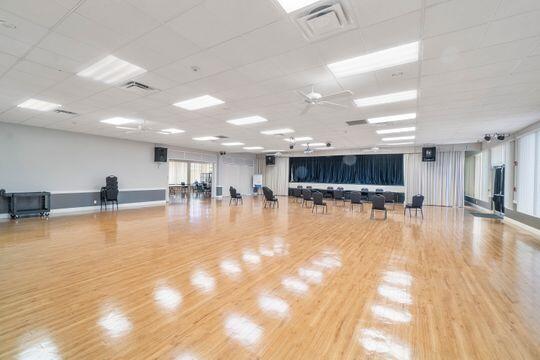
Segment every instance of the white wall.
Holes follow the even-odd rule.
[[[238,190],[241,194],[252,194],[252,179],[255,172],[255,165],[256,157],[252,154],[231,154],[229,155],[219,156],[218,161],[218,185],[223,187],[223,196],[229,196],[229,187],[232,186]]]
[[[8,191],[27,191],[78,192],[97,191],[104,185],[106,175],[118,176],[120,190],[145,189],[163,189],[167,188],[168,168],[167,163],[159,164],[154,162],[154,144],[109,138],[105,137],[10,124],[0,122],[0,188],[4,188]]]

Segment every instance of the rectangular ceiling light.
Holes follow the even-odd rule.
[[[320,0],[277,0],[283,9],[288,13],[290,13],[312,4]]]
[[[388,145],[396,145],[394,146],[401,145],[411,145],[415,143],[413,142],[402,142],[398,143],[395,143],[381,144],[385,146]]]
[[[407,140],[411,140],[415,139],[415,136],[413,134],[412,136],[408,136],[390,137],[382,138],[382,141],[394,141]]]
[[[301,144],[301,146],[308,146],[313,147],[326,146],[326,143],[303,143],[305,144]]]
[[[249,146],[247,147],[243,147],[243,149],[248,150],[260,150],[264,149],[264,147],[258,146]]]
[[[119,126],[128,124],[137,123],[139,124],[143,121],[139,119],[134,119],[119,117],[115,117],[99,121],[107,124]]]
[[[406,127],[402,128],[386,129],[381,130],[377,130],[376,133],[380,135],[385,134],[399,133],[406,132],[412,132],[416,130],[416,127]]]
[[[310,141],[314,139],[311,137],[306,136],[305,137],[287,138],[283,139],[283,140],[288,142],[305,141]]]
[[[18,105],[16,106],[22,108],[23,108],[40,111],[49,111],[61,107],[61,105],[40,100],[34,99],[29,99]]]
[[[265,150],[262,152],[267,153],[275,153],[282,152],[285,150]]]
[[[111,55],[110,55],[76,74],[79,76],[90,78],[94,80],[103,82],[107,84],[112,84],[132,79],[148,71],[147,70]]]
[[[388,122],[397,121],[401,121],[415,119],[416,117],[416,113],[406,113],[408,114],[403,114],[387,116],[382,117],[370,118],[367,119],[367,122],[371,124],[381,123]]]
[[[192,138],[193,140],[198,141],[208,141],[217,140],[220,138],[213,136],[203,136],[201,137],[196,137]]]
[[[419,53],[419,41],[414,42],[391,48],[348,59],[332,63],[327,65],[330,70],[337,77],[343,77],[365,73],[395,66],[418,61]]]
[[[186,131],[179,129],[173,128],[169,128],[167,129],[163,129],[162,132],[172,134],[184,133]]]
[[[228,123],[235,125],[247,125],[251,124],[264,122],[269,121],[265,118],[260,116],[250,116],[248,117],[239,118],[235,119],[227,120],[227,124]]]
[[[191,111],[205,108],[219,105],[225,102],[221,100],[209,95],[205,95],[198,97],[179,102],[172,105]]]
[[[241,146],[245,144],[241,142],[224,142],[226,143],[222,143],[221,145],[226,146]]]
[[[376,96],[356,99],[354,101],[357,107],[364,107],[392,103],[413,100],[417,98],[417,90],[409,90],[405,91]]]
[[[294,131],[293,129],[285,128],[281,129],[269,130],[261,131],[261,134],[270,135],[278,135],[282,134],[293,133]]]

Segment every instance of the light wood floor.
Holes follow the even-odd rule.
[[[400,206],[384,221],[369,221],[369,204],[364,211],[331,205],[328,215],[316,214],[283,197],[280,209],[263,209],[261,199],[246,199],[243,206],[228,206],[228,202],[192,201],[186,204],[111,212],[0,223],[0,359],[202,359],[530,359],[540,359],[540,245],[531,235],[493,220],[474,218],[462,209],[426,208],[426,219],[404,217]]]

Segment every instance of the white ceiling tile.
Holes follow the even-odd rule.
[[[531,56],[526,58],[521,61],[519,65],[515,68],[514,72],[523,72],[540,70],[540,55],[534,55],[536,56]]]
[[[0,4],[0,8],[15,14],[38,25],[49,28],[59,21],[69,10],[69,9],[55,1],[48,0],[46,6],[42,6],[43,2],[39,0],[3,0]]]
[[[461,52],[474,49],[478,47],[485,33],[486,34],[487,24],[465,29],[433,37],[427,38],[422,41],[422,59],[430,59],[440,57],[452,58]]]
[[[373,25],[362,30],[362,36],[367,51],[378,50],[400,45],[420,40],[421,11],[416,11],[384,22]]]
[[[26,60],[22,60],[13,67],[13,69],[22,72],[38,77],[43,77],[54,81],[59,82],[71,76],[71,74],[46,66],[40,64],[32,61]]]
[[[502,1],[496,13],[496,18],[501,18],[510,16],[522,13],[536,10],[540,10],[540,2],[536,0],[502,0]]]
[[[72,59],[66,57],[47,50],[36,47],[29,52],[29,54],[25,57],[29,60],[40,64],[66,72],[71,73],[75,73],[81,69],[80,63]]]
[[[0,35],[20,41],[26,43],[30,45],[34,45],[38,41],[48,32],[47,28],[37,25],[29,21],[15,15],[11,13],[5,11],[0,8],[0,18],[16,26],[16,28],[8,28],[0,25]]]
[[[420,9],[422,4],[422,0],[409,0],[391,1],[369,0],[357,0],[351,2],[359,27],[365,27],[412,12]]]
[[[97,48],[58,33],[54,32],[47,35],[39,44],[39,48],[44,49],[57,54],[76,61],[85,63],[93,59],[105,57],[108,54],[106,50]]]
[[[184,0],[180,1],[176,0],[126,0],[131,4],[160,21],[165,22],[202,3],[205,0]]]
[[[484,23],[490,20],[493,16],[501,0],[454,0],[446,2],[427,8],[425,13],[424,36],[428,37],[462,29]]]
[[[21,56],[28,51],[31,47],[31,45],[5,36],[0,34],[0,48],[2,52],[12,55],[17,56]]]
[[[251,63],[238,68],[237,69],[238,71],[247,76],[254,81],[262,81],[286,75],[277,65],[273,58],[268,58],[263,60]]]
[[[171,79],[180,83],[185,83],[208,76],[230,69],[231,67],[221,60],[205,51],[191,56],[158,69],[154,71],[159,75]],[[193,71],[193,67],[197,67],[197,71]]]
[[[330,63],[362,55],[366,53],[366,48],[362,38],[362,32],[360,28],[356,30],[352,30],[342,34],[337,35],[333,37],[316,43],[320,54],[326,61],[326,63]]]
[[[536,11],[533,11],[523,14],[510,17],[492,22],[489,24],[488,29],[482,44],[483,46],[487,46],[516,40],[534,36],[540,35],[540,10]]]

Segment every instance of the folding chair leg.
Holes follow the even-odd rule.
[[[424,219],[423,212],[424,211],[420,208],[422,219]]]

